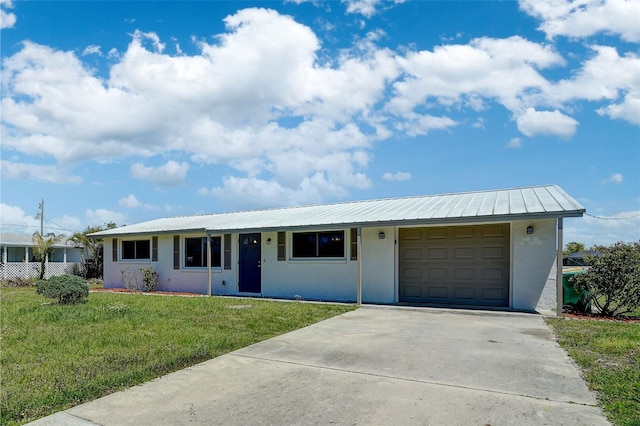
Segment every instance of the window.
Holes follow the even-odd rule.
[[[344,231],[327,231],[323,232],[315,232],[293,233],[293,258],[312,258],[316,257],[329,258],[340,258],[344,257],[345,250],[344,245]]]
[[[200,237],[198,238],[185,238],[185,251],[184,266],[187,268],[194,267],[207,267],[206,253],[207,253],[207,237]],[[211,267],[221,267],[221,237],[211,237]]]
[[[122,259],[129,260],[140,260],[144,259],[149,260],[151,251],[150,244],[150,240],[137,240],[133,241],[122,241]]]

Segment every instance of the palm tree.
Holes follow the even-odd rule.
[[[40,274],[39,278],[40,280],[44,279],[47,259],[49,257],[53,254],[54,250],[53,246],[62,240],[65,236],[64,234],[56,235],[52,233],[47,234],[46,236],[42,236],[37,230],[32,236],[32,240],[34,245],[34,256],[40,263]]]
[[[89,226],[82,232],[75,232],[70,238],[71,241],[77,244],[82,244],[84,248],[83,259],[84,268],[83,272],[84,278],[98,278],[102,276],[103,254],[103,240],[96,238],[90,238],[86,235],[96,232],[104,230],[103,226],[97,225],[99,226]],[[106,224],[106,229],[111,229],[116,227],[115,223],[110,222]]]

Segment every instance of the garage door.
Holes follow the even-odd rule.
[[[509,255],[510,249],[509,224],[485,225],[415,228],[400,229],[399,248],[399,286],[401,302],[457,305],[494,306],[509,306]]]

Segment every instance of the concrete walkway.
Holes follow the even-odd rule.
[[[556,342],[540,316],[526,314],[366,306],[357,310],[257,344],[34,422],[38,425],[179,425],[183,424],[234,425],[392,425],[609,425],[575,366]]]

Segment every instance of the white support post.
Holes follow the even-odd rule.
[[[563,297],[564,299],[563,285],[563,218],[558,218],[557,223],[557,243],[556,272],[556,286],[557,310],[556,314],[558,317],[562,317],[563,311]]]
[[[359,307],[362,303],[362,238],[361,236],[362,228],[358,226],[357,231],[357,304]]]
[[[208,233],[207,236],[207,270],[208,280],[207,295],[211,297],[212,287],[212,281],[211,260],[211,237]]]

